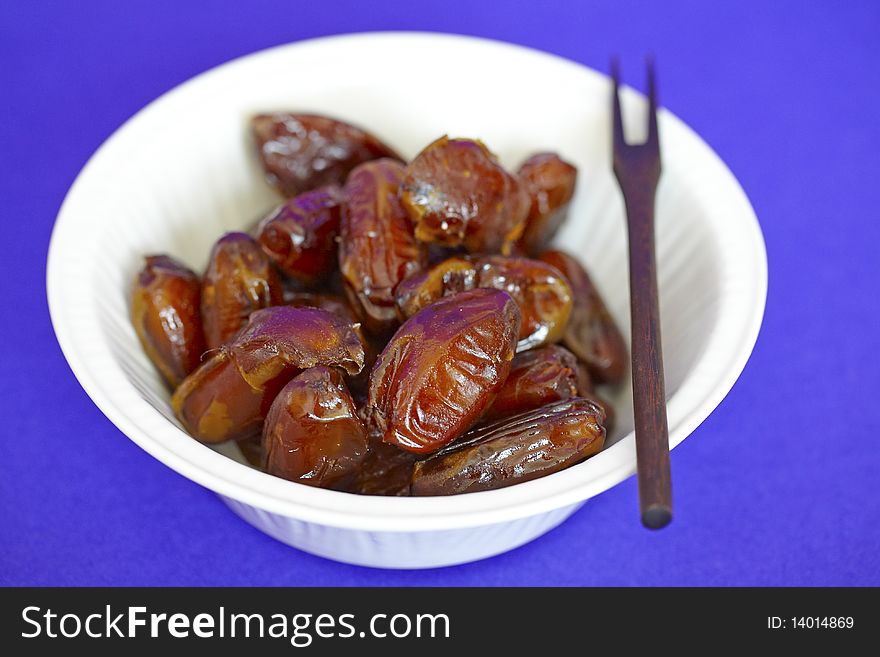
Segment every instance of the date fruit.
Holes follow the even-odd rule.
[[[416,496],[447,495],[495,489],[542,477],[569,467],[600,451],[604,445],[605,435],[603,410],[587,399],[575,397],[475,428],[459,440],[416,464],[412,476],[411,494]]]
[[[415,224],[417,240],[427,243],[435,243],[449,247],[463,246],[472,253],[499,252],[507,254],[522,234],[531,204],[526,186],[503,168],[492,153],[479,141],[467,139],[450,139],[444,136],[426,147],[407,167],[400,189],[401,201]]]
[[[367,452],[367,433],[357,414],[355,406],[338,370],[320,366],[305,370],[285,385],[272,404],[265,421],[263,432],[263,445],[266,455],[266,472],[291,481],[324,488],[342,488],[354,481]]]
[[[383,159],[362,164],[350,173],[345,186],[347,202],[343,211],[339,255],[339,265],[350,301],[357,310],[368,330],[378,335],[387,334],[398,325],[394,290],[399,283],[422,268],[425,261],[425,252],[415,239],[411,221],[398,200],[397,191],[403,172],[403,165],[393,160]]]
[[[200,280],[195,273],[167,255],[146,256],[144,265],[135,278],[132,295],[131,313],[133,325],[144,350],[169,386],[173,389],[191,372],[198,367],[202,355],[206,350],[200,311]]]
[[[518,257],[488,256],[477,261],[477,283],[479,287],[503,290],[516,300],[521,312],[522,320],[517,351],[523,351],[555,342],[562,338],[572,310],[572,292],[564,277],[554,268],[541,261]]]
[[[201,310],[206,343],[209,349],[220,347],[236,334],[246,322],[253,311],[280,304],[283,299],[283,290],[277,275],[268,258],[255,240],[245,233],[232,232],[226,234],[214,245],[202,285]]]
[[[274,398],[287,382],[302,370],[320,365],[341,367],[350,374],[357,374],[363,367],[364,349],[351,324],[339,316],[319,309],[277,306],[253,312],[246,326],[233,341],[217,350],[212,357],[183,381],[172,397],[172,409],[190,435],[205,443],[217,443],[229,440],[243,440],[261,432],[264,419]]]
[[[288,197],[294,197],[304,192],[327,185],[342,185],[350,171],[363,162],[381,158],[401,159],[394,151],[374,136],[353,125],[324,116],[283,112],[255,116],[250,124],[268,182]]]
[[[442,299],[427,307],[403,324],[379,356],[370,376],[369,404],[370,424],[386,442],[416,453],[430,453],[455,439],[473,425],[492,402],[509,374],[519,332],[520,314],[515,301],[507,294],[498,290],[478,289]]]
[[[520,353],[513,359],[510,373],[495,399],[481,420],[485,421],[513,415],[555,402],[564,400],[585,393],[578,388],[578,360],[572,353],[563,347],[556,345],[549,346]]]
[[[331,185],[307,192],[287,201],[261,221],[257,229],[257,240],[274,264],[286,275],[303,283],[312,284],[323,278],[337,266],[337,248],[336,239],[339,233],[341,210],[343,203],[342,189]]]
[[[587,272],[575,258],[559,250],[552,250],[541,253],[540,259],[558,269],[570,284],[574,300],[574,306],[563,339],[564,344],[586,364],[592,379],[599,383],[619,383],[625,374],[628,352],[624,339]]]
[[[577,176],[577,169],[554,153],[540,153],[529,157],[516,172],[529,191],[531,202],[525,230],[519,242],[520,247],[525,253],[536,254],[547,246],[566,218],[570,201],[574,193]]]
[[[415,274],[405,279],[397,286],[395,293],[399,317],[402,321],[414,315],[425,307],[441,298],[476,288],[476,269],[474,263],[462,257],[451,257],[424,271]]]

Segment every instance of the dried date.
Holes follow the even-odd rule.
[[[523,251],[534,255],[547,246],[566,218],[570,201],[574,193],[577,177],[577,169],[554,153],[540,153],[529,157],[516,172],[529,191],[531,203],[525,229],[518,244]]]
[[[320,366],[307,369],[295,377],[282,389],[270,407],[263,429],[263,446],[266,456],[266,471],[270,474],[303,484],[326,488],[344,488],[353,482],[367,453],[367,434],[356,412],[355,406],[338,370]]]
[[[301,194],[281,205],[261,221],[257,229],[257,240],[274,264],[286,275],[303,283],[312,284],[323,278],[336,267],[338,250],[336,239],[339,233],[341,210],[343,202],[342,190],[338,187],[331,186],[317,189]]]
[[[428,146],[408,165],[400,187],[401,201],[415,224],[415,235],[420,241],[450,247],[463,246],[472,253],[507,253],[523,233],[530,204],[528,192],[519,180],[504,169],[493,154],[480,141],[442,137]]]
[[[328,185],[342,185],[350,171],[363,162],[383,158],[400,158],[393,150],[374,136],[356,126],[324,116],[283,112],[262,114],[253,118],[251,124],[253,134],[268,182],[286,196],[291,197],[316,188]]]
[[[236,334],[246,322],[253,311],[283,303],[283,290],[277,275],[268,258],[255,240],[245,233],[232,232],[226,234],[214,245],[202,285],[201,310],[206,343],[209,349],[220,347]]]
[[[425,251],[414,238],[412,223],[397,198],[397,191],[403,172],[403,165],[393,160],[383,159],[359,165],[349,176],[345,186],[347,202],[343,212],[339,256],[339,263],[350,301],[357,310],[368,330],[379,335],[386,334],[395,328],[398,323],[394,290],[400,282],[423,267],[425,260]]]
[[[591,401],[575,397],[472,429],[459,440],[416,464],[412,476],[411,494],[416,496],[447,495],[496,489],[542,477],[569,467],[600,451],[604,445],[605,435],[603,410]]]
[[[516,304],[508,294],[497,290],[479,289],[444,298],[427,307],[404,323],[379,356],[370,378],[369,403],[370,421],[384,441],[415,453],[431,453],[453,440],[469,428],[490,404],[508,376],[519,330],[520,314]]]
[[[134,327],[143,348],[168,385],[174,388],[199,365],[201,356],[206,349],[200,312],[200,294],[201,284],[197,275],[180,263],[166,255],[146,256],[144,265],[135,278],[132,295],[131,316]]]

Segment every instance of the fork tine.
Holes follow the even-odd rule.
[[[657,118],[657,101],[654,68],[654,60],[653,56],[647,56],[646,61],[649,109],[648,116],[648,130],[646,143],[654,147],[659,147],[658,139]]]
[[[617,57],[612,57],[610,67],[613,83],[613,144],[615,152],[621,152],[622,148],[626,145],[623,132],[621,108],[619,94],[620,75],[619,68],[619,61]]]

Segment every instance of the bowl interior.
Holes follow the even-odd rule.
[[[248,117],[260,111],[283,109],[324,113],[367,127],[409,158],[439,135],[480,137],[511,168],[535,151],[554,150],[579,167],[579,182],[568,220],[555,243],[578,256],[590,271],[625,335],[630,331],[625,223],[622,199],[610,169],[609,88],[606,78],[571,62],[521,48],[473,39],[436,35],[395,34],[332,38],[278,48],[232,62],[186,83],[143,110],[104,145],[82,173],[64,205],[53,237],[48,274],[50,304],[57,335],[79,380],[107,414],[148,449],[162,441],[186,440],[168,406],[169,395],[140,347],[128,318],[128,289],[144,254],[166,252],[201,272],[212,244],[224,231],[246,229],[281,200],[263,180],[247,131]],[[729,172],[703,143],[675,118],[664,112],[660,118],[664,170],[657,198],[657,247],[666,384],[673,445],[694,428],[729,389],[745,362],[755,338],[763,308],[763,246],[750,207]],[[631,445],[590,475],[590,460],[581,465],[580,483],[595,479],[593,492],[617,482],[597,476],[615,469],[618,482],[634,468]],[[610,444],[633,438],[631,391],[629,382],[605,393],[616,405],[618,420]],[[645,104],[638,93],[624,93],[625,123],[636,128],[644,123]],[[187,461],[208,459],[209,448],[194,443],[162,459],[176,467]],[[252,472],[241,477],[280,490],[268,475]],[[725,332],[720,325],[724,318],[740,323]],[[137,400],[153,409],[149,419]],[[236,458],[238,449],[220,448]],[[213,460],[198,467],[214,468]]]

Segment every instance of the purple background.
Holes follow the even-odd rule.
[[[880,188],[880,40],[880,3],[736,3],[720,8],[705,2],[497,3],[451,0],[430,3],[328,1],[289,3],[10,3],[0,7],[0,189],[3,217],[0,412],[4,442],[0,481],[0,583],[52,585],[394,585],[880,585],[880,554],[878,354],[880,350],[880,305],[877,301]],[[672,455],[677,517],[668,529],[654,534],[639,527],[633,478],[598,497],[562,526],[529,545],[490,560],[453,568],[414,572],[381,571],[338,564],[293,550],[265,536],[233,516],[215,496],[160,464],[123,436],[93,405],[70,373],[52,333],[44,293],[45,257],[54,217],[67,189],[92,152],[127,118],[164,91],[217,64],[268,46],[334,33],[389,29],[461,32],[526,44],[605,70],[610,53],[621,53],[627,79],[639,86],[642,53],[656,52],[662,102],[706,138],[739,177],[761,220],[769,252],[770,288],[765,322],[752,358],[737,385],[713,415]]]

